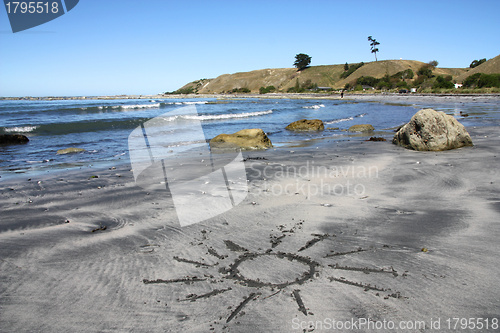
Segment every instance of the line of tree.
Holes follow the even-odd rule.
[[[463,86],[467,88],[490,88],[495,87],[500,88],[500,74],[494,74],[476,73],[466,78],[463,83]]]
[[[353,64],[350,67],[346,62],[346,65],[344,65],[344,71],[340,76],[341,79],[346,78],[356,71],[358,69],[364,65],[364,64],[362,61],[361,63]]]
[[[482,58],[484,59],[477,60],[473,60],[470,65],[469,67],[472,68],[474,68],[478,66],[487,61],[486,58]]]
[[[412,79],[414,76],[414,72],[410,69],[406,69],[408,70],[401,71],[391,76],[387,75],[381,78],[377,78],[369,76],[364,76],[360,77],[356,80],[354,84],[347,84],[344,89],[348,89],[352,88],[356,90],[361,90],[365,87],[370,87],[378,89],[389,89],[400,88],[409,89],[409,85],[406,80]]]

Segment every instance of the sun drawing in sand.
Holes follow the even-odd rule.
[[[358,247],[351,250],[339,252],[332,250],[324,254],[318,254],[316,259],[301,254],[321,242],[329,241],[333,243],[337,236],[333,234],[311,234],[312,238],[294,252],[289,251],[285,252],[278,250],[286,237],[293,238],[302,228],[302,221],[289,228],[281,224],[277,229],[279,233],[270,236],[270,246],[267,250],[253,251],[248,249],[231,240],[224,240],[225,247],[236,255],[231,259],[229,255],[219,253],[211,246],[206,246],[207,254],[219,260],[215,264],[211,264],[175,256],[174,260],[188,264],[213,270],[212,274],[191,275],[172,279],[144,279],[143,283],[148,285],[185,283],[190,284],[206,281],[218,284],[222,282],[227,285],[223,288],[215,289],[207,293],[199,295],[192,293],[176,301],[195,301],[209,298],[232,291],[235,285],[246,287],[248,292],[242,301],[229,307],[223,321],[227,325],[238,316],[244,315],[243,309],[252,300],[264,301],[280,293],[292,297],[298,306],[297,310],[305,316],[312,314],[302,298],[300,286],[305,284],[319,276],[321,272],[329,272],[334,275],[343,271],[357,272],[367,274],[374,273],[387,274],[394,278],[400,275],[393,267],[386,268],[359,267],[329,263],[333,259],[354,255],[360,255],[364,252],[382,250],[374,248],[365,248]],[[326,276],[329,281],[348,285],[363,291],[370,291],[386,299],[390,297],[402,298],[400,292],[368,283],[350,280],[341,276]],[[202,246],[204,242],[200,242],[196,245]],[[406,276],[407,272],[403,272],[402,277]],[[208,240],[204,234],[204,240]],[[387,248],[385,244],[383,251]]]

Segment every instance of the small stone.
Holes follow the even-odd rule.
[[[350,132],[367,132],[374,131],[374,127],[372,125],[368,124],[358,124],[360,125],[355,125],[351,126],[348,130]]]
[[[57,154],[60,155],[64,154],[68,154],[84,152],[87,150],[80,148],[73,148],[73,147],[71,148],[61,149],[57,151]]]
[[[293,122],[287,126],[286,127],[287,130],[296,131],[323,131],[324,129],[324,125],[322,121],[318,119],[312,119],[310,120],[306,119],[303,119]]]

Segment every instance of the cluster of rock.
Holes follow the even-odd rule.
[[[406,148],[421,151],[440,151],[458,148],[466,146],[473,146],[472,141],[470,136],[463,125],[458,122],[455,118],[442,112],[438,112],[432,109],[423,109],[418,112],[411,118],[410,122],[401,127],[394,136],[392,142]],[[217,136],[210,141],[210,147],[215,148],[265,149],[272,147],[272,143],[262,129],[247,129],[231,134],[222,134]],[[321,131],[325,129],[324,124],[320,119],[301,119],[286,126],[286,129],[292,131]],[[372,132],[376,129],[370,124],[358,124],[350,127],[347,132]],[[381,138],[371,137],[369,141],[385,141],[385,139]]]
[[[430,109],[424,109],[419,111],[411,118],[410,122],[401,127],[394,136],[392,143],[399,145],[406,148],[421,151],[443,151],[473,145],[471,137],[463,125],[450,115]],[[273,147],[272,142],[262,129],[244,129],[232,134],[221,134],[210,140],[210,148],[215,149],[265,149]],[[285,126],[288,131],[324,131],[324,122],[318,119],[302,119]],[[0,139],[0,144],[23,144],[30,141],[26,136],[17,134],[1,134]],[[368,124],[352,125],[347,131],[352,132],[374,132],[374,127]],[[79,148],[65,148],[57,151],[57,154],[66,154],[83,152],[86,150]],[[384,139],[371,137],[369,141],[384,141]]]
[[[210,141],[210,145],[212,149],[231,149],[235,148],[244,149],[266,149],[272,147],[272,143],[262,129],[247,129],[231,134],[221,134],[217,136]],[[323,121],[319,119],[302,119],[291,123],[284,128],[291,131],[305,132],[310,131],[323,131],[325,128]],[[372,125],[364,124],[362,125],[354,125],[347,131],[354,132],[367,132],[375,130]]]

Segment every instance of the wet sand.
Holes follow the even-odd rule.
[[[359,323],[351,332],[362,332],[387,325],[381,331],[436,331],[436,321],[440,320],[440,331],[458,331],[446,323],[447,318],[484,318],[490,325],[486,332],[495,331],[491,325],[500,318],[499,260],[500,212],[500,133],[497,127],[468,128],[475,146],[444,152],[415,152],[384,142],[367,142],[368,137],[354,137],[344,141],[319,141],[306,147],[272,149],[244,153],[249,195],[240,205],[218,216],[188,227],[180,227],[171,197],[166,190],[145,190],[136,186],[129,164],[103,169],[87,168],[42,176],[0,181],[2,221],[0,227],[0,331],[75,332],[299,332],[326,329],[333,321]],[[398,329],[400,323],[408,325],[427,325],[413,330]]]

